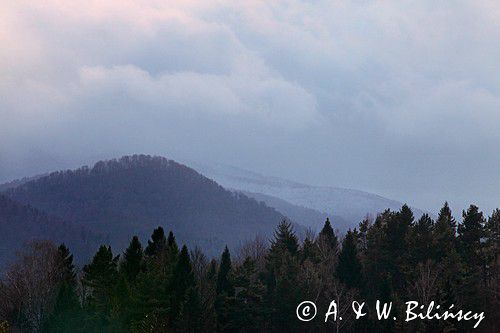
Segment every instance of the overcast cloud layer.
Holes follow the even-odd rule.
[[[445,200],[460,209],[473,202],[488,212],[500,203],[500,7],[497,1],[171,1],[0,1],[0,181],[83,164],[128,153],[146,153],[209,162],[216,161],[308,183],[354,188],[370,191],[426,209],[437,210]]]

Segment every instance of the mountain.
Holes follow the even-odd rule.
[[[35,239],[42,239],[51,240],[58,244],[64,242],[76,253],[80,253],[79,258],[85,261],[95,249],[99,242],[104,240],[100,235],[90,232],[87,228],[70,223],[49,215],[39,210],[29,206],[20,204],[3,195],[0,195],[0,271],[2,271],[2,267],[6,267],[6,263],[13,258],[15,253],[20,250],[25,243]]]
[[[26,182],[14,188],[7,189],[4,193],[17,202],[29,205],[107,236],[114,249],[123,249],[128,243],[131,237],[136,234],[144,241],[148,238],[155,227],[161,226],[166,230],[173,230],[179,242],[185,242],[192,246],[199,246],[211,254],[219,254],[224,245],[235,246],[259,234],[269,237],[277,224],[284,218],[283,214],[243,194],[231,192],[192,169],[168,159],[142,155],[124,156],[118,160],[101,161],[90,167],[52,173]]]
[[[189,165],[199,172],[216,181],[226,188],[247,193],[251,196],[256,193],[281,199],[291,204],[309,208],[319,212],[324,213],[331,217],[337,216],[348,223],[341,222],[337,227],[342,230],[344,226],[354,228],[367,215],[375,216],[386,209],[399,210],[403,203],[374,194],[357,190],[325,186],[312,186],[276,177],[265,176],[251,171],[220,164],[207,165],[194,162],[188,162]],[[414,213],[416,217],[422,216],[423,211],[412,207]],[[268,205],[273,206],[270,202],[265,201]]]
[[[319,232],[324,225],[326,219],[329,218],[332,222],[335,229],[346,230],[351,226],[349,221],[337,215],[332,215],[309,208],[298,205],[295,205],[282,199],[264,194],[244,191],[239,191],[242,193],[258,201],[264,202],[267,205],[274,208],[281,213],[300,225],[310,228],[314,231]]]

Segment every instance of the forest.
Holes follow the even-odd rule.
[[[433,301],[442,306],[484,312],[486,317],[475,331],[496,332],[499,321],[499,260],[498,255],[500,208],[487,217],[474,205],[463,211],[461,221],[456,221],[446,202],[435,220],[426,213],[417,220],[406,204],[398,211],[386,210],[373,219],[368,217],[342,236],[328,218],[318,235],[310,231],[301,236],[286,219],[278,224],[271,239],[255,238],[230,251],[227,246],[218,258],[211,258],[198,248],[189,249],[177,243],[173,231],[167,233],[161,226],[155,229],[144,246],[136,235],[122,254],[114,253],[109,245],[101,245],[90,262],[80,269],[76,267],[71,250],[67,246],[39,240],[26,244],[0,281],[0,332],[18,331],[29,332],[307,332],[443,332],[472,330],[474,322],[451,320],[418,320],[407,322],[403,320],[404,303],[410,299],[426,305]],[[297,305],[305,300],[315,301],[320,313],[325,313],[332,299],[337,301],[340,320],[324,322],[324,314],[308,322],[299,321],[296,314]],[[393,303],[392,311],[399,320],[377,320],[373,306],[376,300]],[[367,315],[356,321],[350,307],[353,300],[369,304]]]

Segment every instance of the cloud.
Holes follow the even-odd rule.
[[[462,205],[476,197],[490,209],[499,193],[500,179],[491,167],[498,164],[500,109],[500,79],[497,74],[500,55],[500,6],[494,1],[433,2],[345,1],[163,1],[56,1],[32,2],[23,0],[0,3],[0,158],[0,181],[39,171],[35,165],[27,165],[27,155],[49,156],[46,160],[82,162],[92,157],[136,151],[182,154],[194,159],[211,159],[315,183],[328,183],[374,191],[432,209],[448,198]],[[473,152],[474,162],[462,160]],[[469,178],[471,166],[478,170]]]

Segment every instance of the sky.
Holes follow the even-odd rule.
[[[0,0],[0,182],[134,153],[145,153],[209,163],[217,162],[306,183],[364,190],[436,212],[446,199],[458,212],[474,202],[488,214],[500,204],[500,9],[499,1],[253,1],[203,1],[130,1]]]

